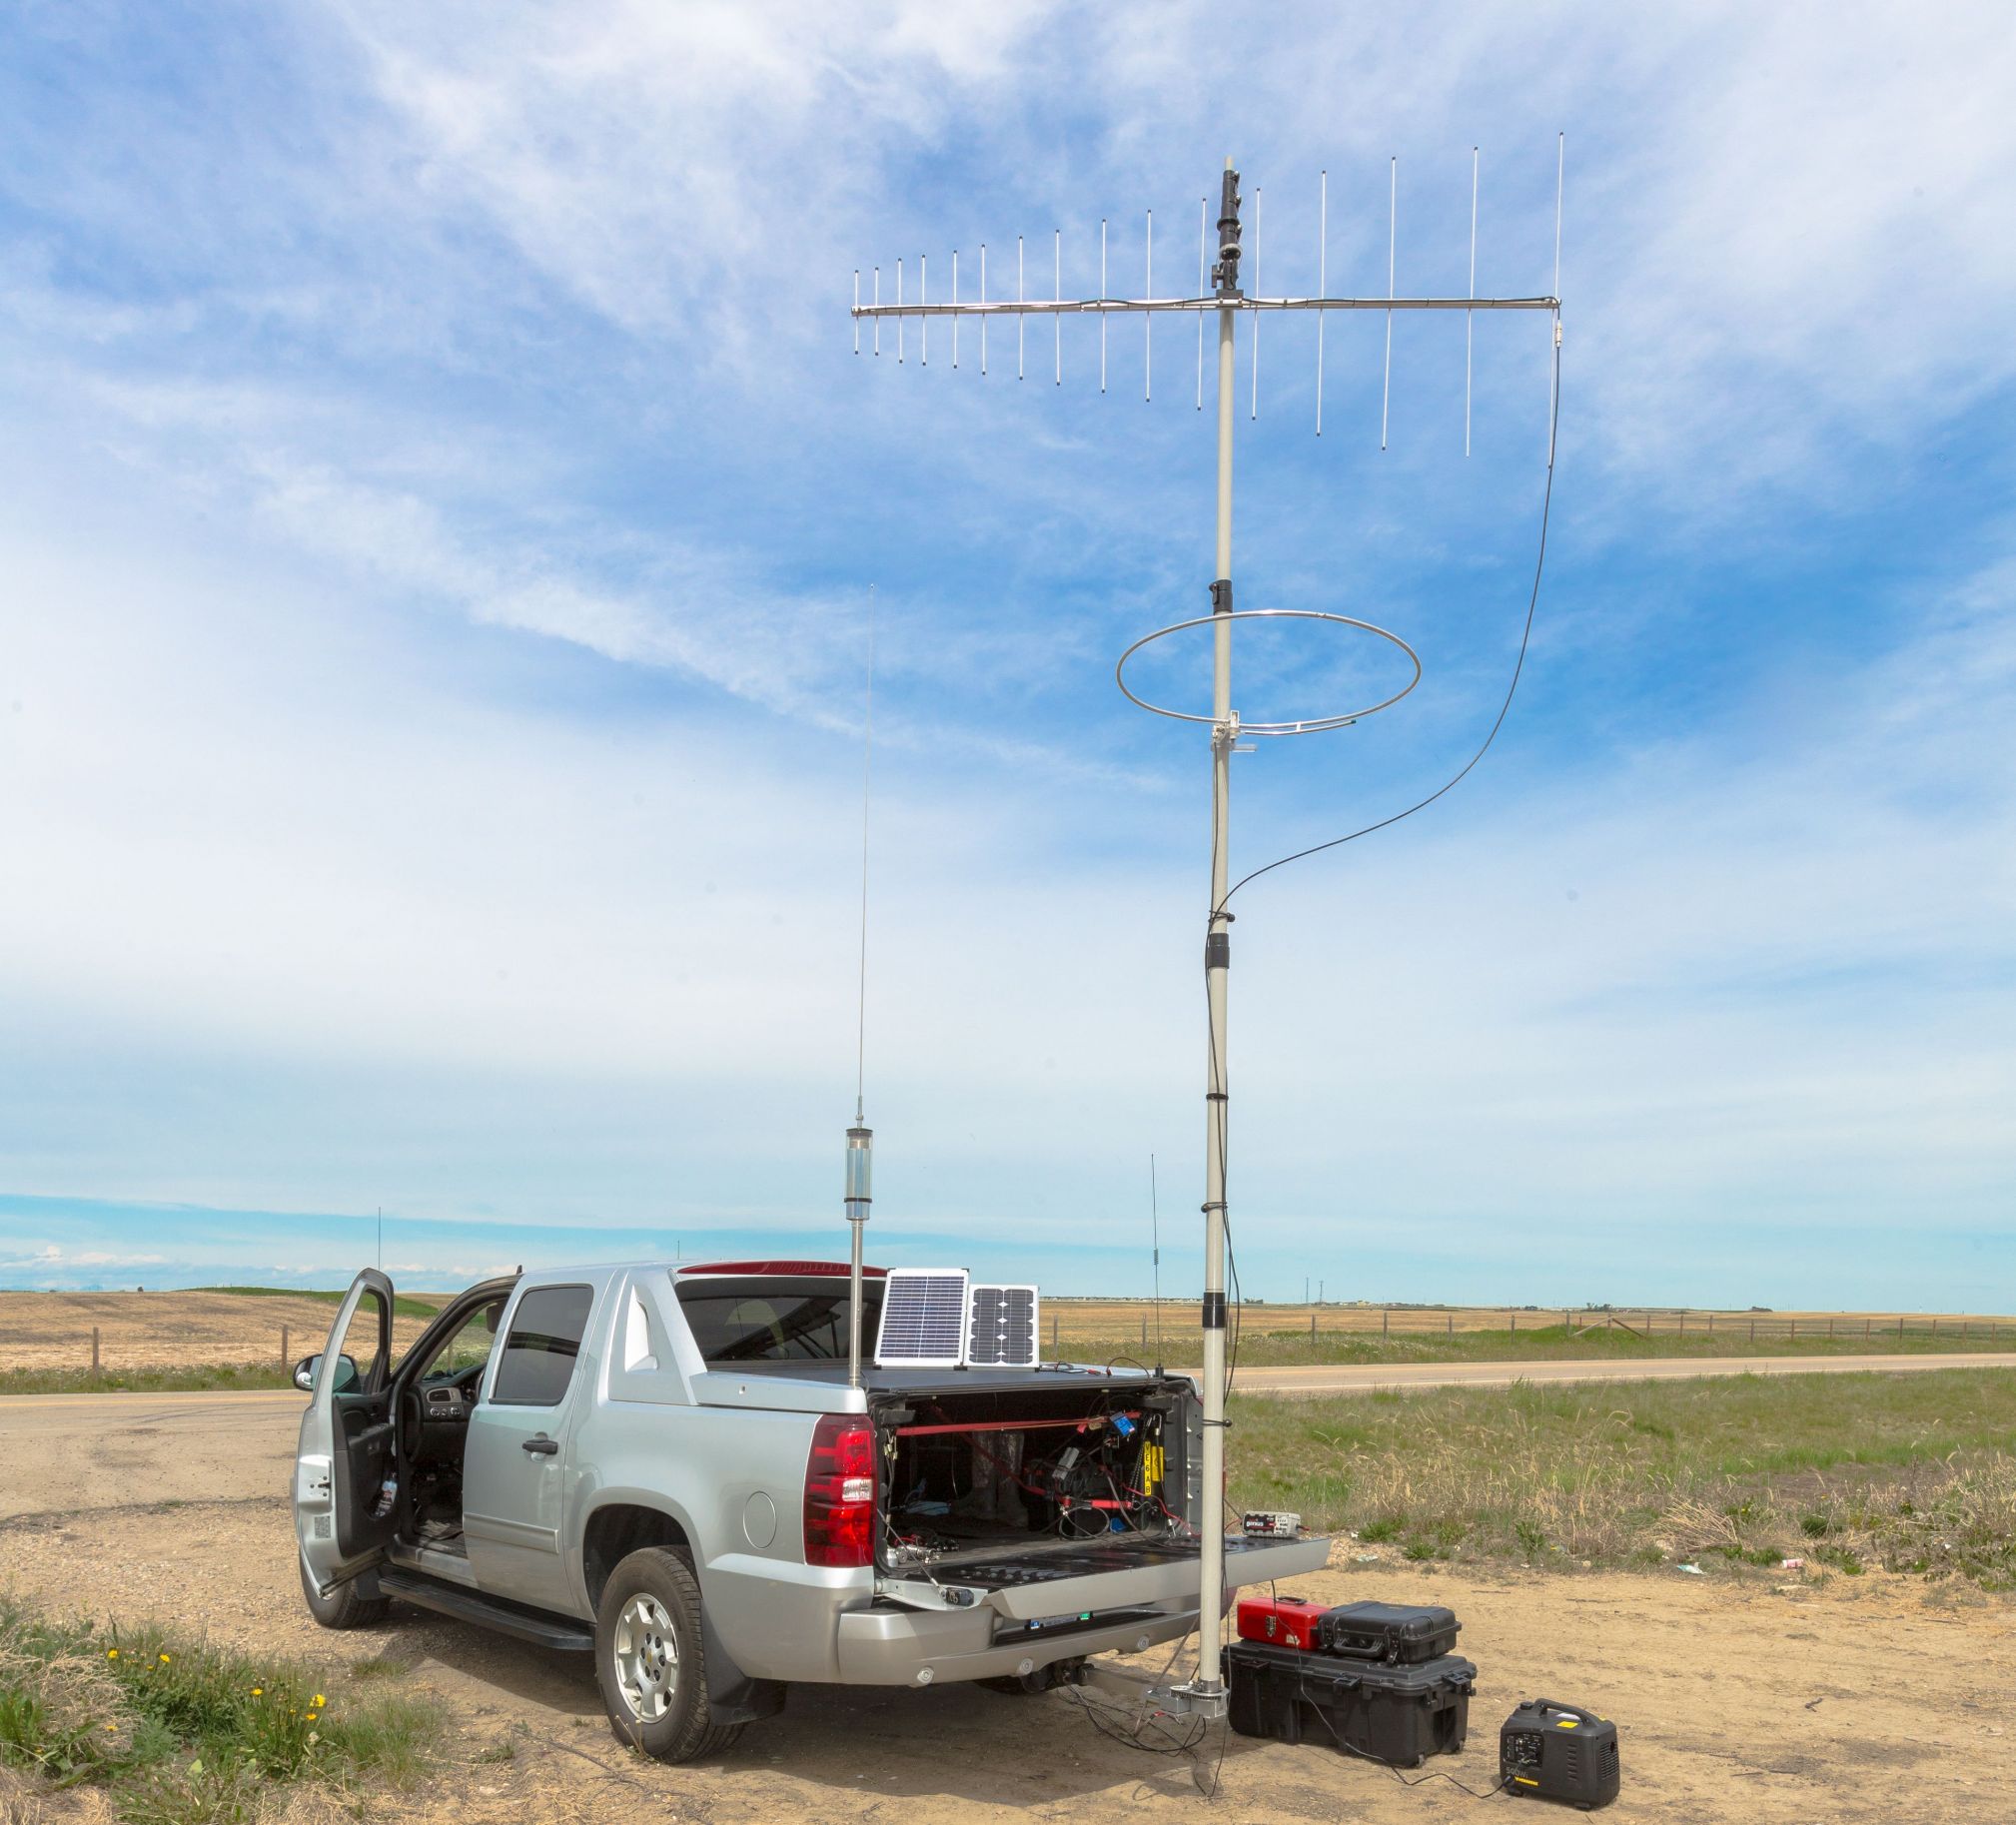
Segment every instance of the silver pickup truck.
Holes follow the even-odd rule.
[[[445,1305],[401,1362],[392,1355],[394,1288],[380,1272],[361,1273],[345,1299],[324,1352],[299,1364],[294,1378],[313,1394],[301,1426],[293,1495],[303,1589],[316,1620],[335,1629],[378,1620],[395,1598],[546,1645],[589,1652],[615,1734],[674,1762],[724,1747],[746,1722],[778,1712],[790,1682],[899,1685],[975,1679],[1038,1690],[1092,1655],[1176,1640],[1196,1622],[1199,1527],[1219,1524],[1219,1494],[1199,1488],[1201,1422],[1194,1383],[1170,1373],[1054,1364],[1027,1369],[864,1369],[862,1387],[847,1385],[848,1271],[824,1262],[750,1262],[702,1266],[655,1263],[547,1271],[481,1283]],[[1228,1586],[1284,1577],[1323,1563],[1323,1540],[1228,1540]],[[882,1276],[864,1280],[864,1335],[874,1338]]]

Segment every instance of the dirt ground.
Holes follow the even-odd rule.
[[[1151,1755],[1102,1737],[1069,1695],[1013,1699],[961,1686],[894,1692],[796,1688],[782,1717],[752,1727],[719,1762],[674,1770],[633,1758],[609,1737],[587,1664],[408,1609],[377,1629],[339,1637],[316,1629],[302,1608],[283,1486],[295,1413],[282,1403],[239,1396],[240,1434],[212,1448],[194,1402],[165,1407],[161,1423],[98,1421],[89,1395],[52,1407],[32,1435],[20,1421],[26,1401],[0,1409],[0,1585],[58,1612],[162,1618],[249,1651],[293,1655],[327,1666],[337,1704],[358,1660],[389,1658],[440,1700],[447,1727],[444,1768],[419,1792],[368,1798],[364,1817],[557,1825],[611,1811],[707,1822],[834,1819],[951,1825],[1022,1815],[1095,1822],[1183,1815],[1265,1825],[1312,1819],[1407,1825],[1473,1818],[1473,1801],[1441,1779],[1406,1788],[1392,1773],[1315,1746],[1290,1747],[1212,1733],[1196,1760]],[[1957,1585],[1879,1576],[1832,1580],[1425,1569],[1344,1541],[1327,1572],[1299,1582],[1313,1598],[1447,1602],[1465,1621],[1461,1649],[1481,1667],[1468,1747],[1428,1765],[1482,1790],[1494,1781],[1496,1726],[1521,1695],[1585,1702],[1620,1723],[1625,1788],[1609,1818],[1700,1825],[2004,1820],[2016,1790],[2016,1604]],[[60,1417],[66,1436],[55,1481],[47,1425]],[[205,1498],[164,1503],[153,1498],[175,1487],[204,1487]],[[1219,1781],[1215,1799],[1199,1793],[1195,1771]]]
[[[0,1291],[0,1369],[88,1369],[93,1328],[100,1330],[100,1365],[107,1369],[169,1369],[265,1363],[283,1366],[283,1327],[287,1365],[323,1348],[337,1311],[328,1301],[282,1297],[187,1292],[38,1294]],[[402,1350],[423,1330],[426,1320],[400,1315],[394,1319],[395,1350]]]

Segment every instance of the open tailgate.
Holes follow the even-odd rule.
[[[921,1570],[891,1572],[877,1578],[877,1594],[921,1608],[989,1607],[1008,1619],[1027,1621],[1150,1606],[1198,1593],[1200,1548],[1199,1541],[1113,1539],[977,1558],[937,1567],[928,1579]],[[1322,1536],[1290,1540],[1226,1537],[1224,1578],[1229,1589],[1317,1570],[1327,1562],[1330,1540]]]

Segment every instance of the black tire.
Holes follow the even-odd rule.
[[[348,1629],[372,1625],[383,1620],[390,1609],[390,1599],[384,1597],[368,1598],[361,1594],[356,1580],[347,1581],[327,1597],[321,1596],[311,1577],[305,1559],[300,1559],[299,1569],[304,1598],[313,1617],[321,1626],[331,1629]]]
[[[737,1740],[743,1725],[713,1723],[707,1693],[699,1584],[685,1560],[670,1550],[650,1546],[628,1554],[612,1570],[597,1606],[594,1650],[597,1681],[614,1736],[662,1762],[681,1763],[717,1753]],[[640,1698],[647,1707],[670,1674],[662,1711],[654,1716],[642,1715],[625,1690],[619,1660],[627,1663]],[[652,1610],[648,1622],[634,1613],[626,1619],[633,1602]]]

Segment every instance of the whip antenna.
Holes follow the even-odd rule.
[[[1159,1257],[1159,1205],[1157,1193],[1155,1155],[1151,1152],[1151,1221],[1153,1286],[1156,1344],[1156,1373],[1161,1374],[1164,1360],[1160,1290]]]
[[[864,737],[858,990],[857,995],[857,1103],[854,1123],[847,1131],[844,1207],[850,1231],[849,1307],[849,1388],[860,1387],[862,1330],[863,1236],[871,1207],[872,1131],[865,1126],[864,1108],[870,804],[872,765],[872,702],[875,644],[875,585],[869,585],[868,643]]]

